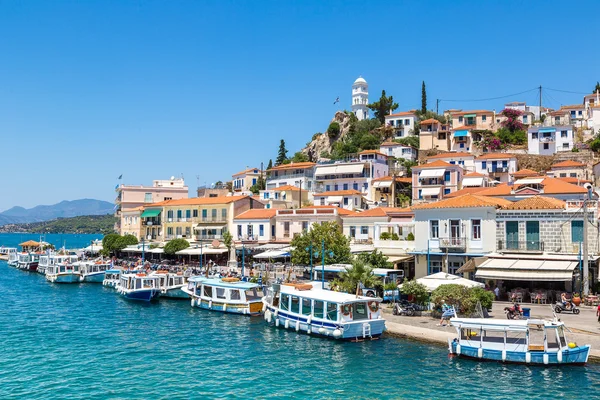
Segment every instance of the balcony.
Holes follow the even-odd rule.
[[[508,167],[491,167],[491,166],[487,168],[487,171],[490,173],[508,173]]]
[[[555,136],[547,136],[545,137],[541,137],[539,140],[540,143],[548,143],[555,142]]]
[[[454,252],[465,251],[467,247],[467,241],[465,237],[447,237],[439,239],[439,245],[440,249],[446,249],[450,252]]]
[[[224,237],[220,234],[197,234],[195,235],[194,236],[195,240],[199,241],[200,240],[222,240],[223,238]]]
[[[518,241],[508,240],[510,241],[499,240],[497,244],[497,250],[510,253],[511,252],[537,253],[542,253],[544,250],[544,242],[538,241]]]
[[[142,225],[145,226],[159,226],[161,225],[161,221],[160,219],[158,220],[149,220],[151,221],[142,220]]]
[[[413,251],[415,248],[415,242],[413,239],[412,241],[400,239],[401,240],[385,240],[377,239],[373,241],[374,247],[379,250],[384,249],[394,250]]]
[[[206,224],[213,223],[227,223],[228,221],[227,217],[196,217],[189,220],[195,223],[202,223]]]

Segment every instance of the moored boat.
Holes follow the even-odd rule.
[[[272,324],[301,332],[343,340],[357,341],[367,339],[377,339],[385,329],[385,321],[382,317],[380,307],[381,298],[361,296],[321,289],[321,282],[311,282],[304,284],[289,284],[273,285],[263,300],[265,308],[265,320]]]
[[[18,253],[18,261],[17,268],[28,271],[35,272],[38,266],[40,257],[40,253],[24,252],[20,252],[22,253]]]
[[[81,281],[90,283],[102,283],[105,278],[105,272],[110,268],[110,264],[106,262],[102,261],[83,261],[79,263],[81,272]]]
[[[77,261],[77,256],[71,255],[57,255],[50,258],[50,265],[47,265],[45,275],[47,280],[54,283],[79,283],[81,275],[80,267]]]
[[[17,249],[15,248],[0,246],[0,260],[8,261],[9,259],[9,254],[12,253],[16,253],[17,251]]]
[[[7,252],[7,264],[12,267],[17,267],[18,265],[18,256],[17,249],[15,248],[9,248]]]
[[[191,297],[191,306],[214,311],[249,315],[260,315],[262,311],[262,302],[263,294],[260,285],[254,283],[241,281],[237,278],[221,278],[191,277],[188,281],[188,286],[181,289]]]
[[[102,282],[103,286],[105,286],[115,288],[118,286],[120,280],[120,276],[124,273],[122,269],[107,269],[105,272],[103,281]]]
[[[579,346],[568,341],[565,334],[566,327],[563,322],[556,320],[550,321],[534,319],[520,320],[505,320],[470,318],[451,318],[449,323],[456,328],[458,337],[453,340],[449,339],[449,353],[460,356],[474,359],[526,364],[554,365],[565,364],[583,364],[587,362],[590,351],[590,345]]]
[[[158,298],[160,294],[160,290],[158,284],[158,277],[154,276],[150,276],[143,273],[129,273],[120,275],[119,283],[116,288],[119,293],[124,297],[131,300],[147,301],[151,301]]]
[[[150,275],[158,277],[158,281],[160,292],[161,297],[174,298],[179,298],[186,299],[190,297],[188,293],[184,292],[182,289],[186,286],[187,282],[185,277],[181,274],[171,273],[167,271],[158,270]]]

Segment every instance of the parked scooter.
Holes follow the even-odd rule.
[[[573,303],[568,301],[566,306],[562,301],[557,301],[554,306],[554,310],[556,313],[567,312],[571,312],[576,315],[580,313],[580,309]]]
[[[393,315],[399,315],[414,316],[416,312],[416,309],[414,305],[405,300],[401,300],[400,302],[396,302],[394,305],[393,311]]]
[[[505,307],[504,310],[505,314],[506,312],[507,319],[519,319],[523,318],[523,313],[522,309],[518,303],[516,303],[511,307]]]

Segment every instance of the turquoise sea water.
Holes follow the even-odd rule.
[[[83,248],[90,245],[91,241],[97,239],[101,239],[103,236],[99,234],[46,234],[12,233],[0,233],[0,246],[11,247],[17,247],[18,244],[30,240],[38,241],[41,239],[52,244],[57,248],[62,248],[63,246],[68,249]]]
[[[0,399],[133,399],[282,398],[404,399],[435,398],[451,399],[480,398],[492,399],[521,398],[595,398],[600,390],[600,366],[542,368],[447,358],[447,348],[387,337],[372,342],[344,343],[312,337],[266,326],[263,319],[217,313],[191,308],[188,301],[162,300],[155,304],[128,302],[99,284],[58,285],[48,283],[42,275],[15,270],[0,260],[0,288],[2,306],[0,314]]]

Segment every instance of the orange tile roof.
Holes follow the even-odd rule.
[[[485,159],[500,159],[511,158],[515,158],[517,157],[513,154],[505,153],[488,153],[477,157],[476,160]]]
[[[465,174],[464,177],[484,177],[487,176],[480,173],[475,172],[472,172]]]
[[[512,210],[524,210],[547,209],[564,209],[566,203],[563,201],[555,198],[549,197],[537,196],[533,196],[528,198],[524,199],[503,207],[503,209]]]
[[[429,163],[424,164],[417,166],[412,167],[413,170],[416,169],[432,168],[447,167],[458,167],[463,168],[458,165],[454,164],[451,164],[442,160],[436,160],[436,161]]]
[[[440,124],[441,122],[433,118],[429,118],[429,119],[424,120],[420,122],[420,125],[427,124],[433,124],[437,123]]]
[[[459,116],[469,114],[493,114],[493,111],[485,110],[472,110],[468,111],[453,111],[449,113],[454,117],[455,116]]]
[[[518,177],[528,177],[537,176],[540,174],[535,171],[528,169],[522,169],[512,174],[513,176]]]
[[[475,126],[464,126],[464,125],[462,126],[456,127],[451,129],[454,131],[461,130],[466,130],[471,131],[469,130],[475,129]]]
[[[384,154],[377,150],[364,150],[359,153],[359,155],[366,154],[378,154],[383,156],[387,158],[388,156]]]
[[[575,178],[577,177],[558,177],[555,179],[558,179],[572,184],[576,184],[591,183],[591,181],[590,180]]]
[[[358,212],[348,217],[386,217],[389,213],[396,212],[411,212],[410,208],[404,208],[382,207],[373,208],[365,211]]]
[[[486,188],[478,193],[478,195],[487,196],[503,196],[510,195],[511,193],[512,187],[507,184],[508,183],[504,183],[498,185],[494,187]]]
[[[172,206],[202,205],[222,204],[226,204],[248,198],[251,196],[219,196],[217,197],[213,197],[193,198],[172,200],[168,200],[161,202],[146,205],[145,207]]]
[[[293,163],[292,161],[292,163],[275,166],[268,170],[268,171],[293,169],[305,169],[314,167],[316,164],[312,162],[303,162]]]
[[[468,194],[475,194],[487,189],[489,188],[487,187],[468,187],[451,193],[443,196],[446,198],[449,198],[462,196]]]
[[[272,189],[274,191],[285,191],[300,190],[300,188],[296,186],[288,185],[285,185]]]
[[[386,115],[385,118],[391,117],[406,116],[416,116],[414,112],[414,110],[410,111],[409,111],[394,113],[395,114]]]
[[[396,182],[408,183],[412,183],[412,178],[406,177],[396,177]],[[384,176],[384,177],[373,179],[373,182],[384,181],[390,181],[392,180],[392,176]]]
[[[265,219],[269,219],[275,216],[277,211],[276,209],[250,209],[233,218],[236,220],[244,220]]]
[[[444,153],[443,153],[427,157],[427,159],[434,159],[449,158],[470,157],[474,157],[474,155],[470,153],[462,152],[446,152]]]
[[[586,189],[577,185],[572,184],[561,180],[560,179],[547,177],[542,183],[544,187],[544,194],[548,194],[583,193],[587,193]]]
[[[572,109],[570,108],[577,109],[581,109],[585,107],[583,104],[577,104],[573,105],[563,105],[559,108],[564,109]]]
[[[481,195],[467,194],[462,196],[444,199],[440,201],[436,202],[418,205],[410,207],[413,210],[432,209],[445,208],[460,208],[483,207],[493,207],[497,208],[512,204],[509,200],[486,197]]]
[[[570,160],[566,160],[568,161],[563,161],[552,165],[551,168],[557,168],[576,167],[585,167],[585,164],[576,161]]]
[[[390,141],[386,141],[379,146],[382,147],[386,147],[399,146],[403,146],[399,143],[398,143]]]
[[[247,169],[242,171],[234,174],[231,176],[233,177],[245,174],[250,172],[256,170],[259,175],[261,172],[259,168],[249,168]]]
[[[315,193],[314,195],[315,197],[336,196],[342,196],[361,195],[362,197],[362,193],[356,190],[342,190],[338,191],[330,191],[319,193]]]
[[[330,205],[314,205],[312,206],[302,207],[302,209],[336,209],[338,213],[338,215],[342,216],[346,216],[355,214],[355,212],[353,211],[338,207]]]

